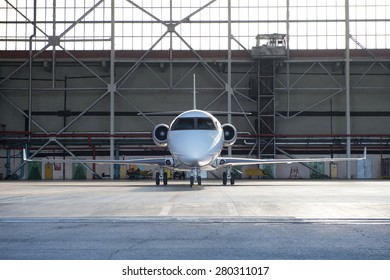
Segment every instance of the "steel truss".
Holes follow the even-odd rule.
[[[24,68],[29,65],[28,108],[27,113],[8,96],[0,91],[0,96],[25,117],[28,121],[28,143],[33,135],[33,124],[47,137],[47,141],[29,157],[31,158],[37,155],[51,144],[57,145],[72,157],[77,159],[76,155],[62,143],[61,136],[65,133],[82,117],[103,100],[110,99],[110,132],[107,136],[110,140],[110,158],[114,159],[115,139],[115,103],[119,99],[136,111],[154,125],[153,120],[146,116],[142,111],[125,93],[134,90],[148,90],[148,88],[133,88],[127,85],[133,75],[141,65],[146,66],[157,79],[161,81],[164,86],[161,90],[167,89],[171,90],[180,89],[180,83],[199,65],[206,69],[209,74],[219,85],[216,89],[222,92],[206,109],[225,95],[231,95],[243,112],[244,110],[234,92],[241,96],[240,87],[232,86],[230,81],[215,71],[208,61],[206,61],[198,51],[192,48],[190,44],[178,33],[177,28],[180,24],[187,22],[192,17],[215,2],[216,0],[210,1],[198,9],[186,16],[182,20],[173,22],[172,17],[172,2],[171,6],[171,19],[169,23],[163,21],[131,0],[127,0],[127,2],[166,27],[167,31],[145,52],[141,55],[125,73],[119,77],[115,77],[115,66],[116,62],[115,51],[115,1],[111,0],[111,41],[110,70],[109,81],[94,70],[72,52],[67,50],[62,44],[65,35],[81,22],[98,7],[109,0],[101,0],[91,7],[60,34],[56,35],[56,20],[55,15],[56,1],[53,2],[53,35],[48,35],[36,25],[36,1],[34,1],[34,19],[30,20],[7,0],[5,1],[34,26],[34,33],[30,38],[30,53],[29,58],[10,74],[0,81],[0,86],[5,85],[10,79]],[[99,90],[104,92],[61,129],[55,133],[49,132],[44,125],[35,120],[32,114],[32,104],[34,96],[33,92],[41,90],[59,91],[68,90]],[[76,89],[57,87],[56,82],[57,54],[59,50],[64,53],[92,75],[100,83],[102,87]],[[170,36],[169,63],[170,74],[169,82],[165,82],[148,64],[156,62],[149,60],[148,56],[160,42],[164,38]],[[33,88],[33,72],[32,67],[33,61],[40,57],[50,49],[52,49],[51,65],[52,81],[52,88]],[[172,41],[174,35],[186,45],[193,55],[196,64],[175,83],[174,76],[179,74],[174,73],[175,60],[173,56],[174,48]],[[36,38],[36,28],[46,36],[46,44],[40,51],[33,51],[32,44]],[[11,173],[15,173],[23,167],[25,163],[23,163]],[[112,165],[109,178],[113,179],[114,174]],[[86,166],[96,177],[101,177],[93,170]],[[227,109],[231,112],[231,103]],[[2,90],[8,90],[5,86]],[[231,63],[231,59],[226,63]],[[245,78],[243,77],[238,84]]]
[[[31,136],[35,134],[34,125],[43,136],[43,142],[40,146],[30,157],[36,156],[51,145],[55,145],[72,157],[77,158],[74,152],[67,147],[68,143],[63,138],[70,128],[98,104],[105,100],[109,99],[110,109],[110,132],[103,137],[109,141],[111,160],[116,157],[115,152],[116,144],[119,137],[115,130],[115,103],[124,102],[128,107],[137,112],[151,124],[155,125],[154,120],[144,114],[145,109],[136,104],[128,93],[143,90],[147,91],[152,88],[146,86],[141,88],[132,86],[132,79],[141,66],[146,67],[155,78],[161,82],[161,87],[152,89],[162,91],[169,90],[188,90],[181,84],[199,67],[205,69],[214,83],[214,87],[197,88],[200,90],[211,90],[219,92],[218,96],[203,108],[207,110],[218,102],[224,103],[224,98],[228,97],[241,112],[247,111],[241,99],[255,105],[264,103],[250,98],[246,92],[250,89],[246,82],[257,70],[257,65],[250,57],[243,59],[238,59],[230,57],[221,59],[217,63],[226,64],[238,63],[246,67],[244,72],[234,85],[231,79],[231,66],[227,73],[217,71],[213,61],[204,57],[200,51],[194,49],[177,30],[179,25],[187,23],[193,16],[212,5],[217,0],[212,0],[179,21],[172,21],[172,2],[171,6],[171,18],[170,22],[163,21],[133,1],[127,0],[128,3],[152,18],[157,22],[165,26],[166,30],[138,59],[121,61],[116,55],[115,44],[115,0],[99,0],[60,34],[56,34],[55,6],[53,6],[53,35],[46,34],[36,23],[36,17],[29,19],[7,0],[4,0],[15,10],[34,26],[34,33],[30,38],[30,45],[29,58],[23,62],[0,81],[1,90],[0,97],[28,120],[27,142],[32,141]],[[272,87],[276,95],[269,97],[264,106],[258,106],[257,115],[266,117],[265,108],[271,106],[278,117],[287,120],[297,117],[337,95],[344,94],[346,89],[346,84],[333,74],[326,65],[330,63],[344,67],[345,59],[341,58],[317,60],[290,58],[277,63],[288,65],[283,73],[273,61],[272,68],[274,79]],[[98,7],[104,3],[111,1],[111,29],[110,72],[107,78],[93,69],[83,58],[68,50],[62,45],[64,36],[79,24]],[[56,132],[51,132],[32,115],[32,104],[35,92],[48,91],[81,90],[91,90],[101,92],[99,96],[84,108],[78,115]],[[57,59],[59,51],[87,71],[95,80],[99,86],[88,88],[76,88],[58,87],[56,80]],[[362,59],[351,59],[351,63],[362,63],[367,66],[366,70],[351,83],[351,90],[372,89],[390,89],[388,79],[384,79],[383,85],[364,86],[368,75],[372,72],[389,75],[390,71],[387,65],[388,59],[378,58],[349,34],[351,40],[368,53],[369,57]],[[29,79],[28,88],[23,89],[28,95],[28,110],[26,111],[3,91],[16,89],[7,86],[7,82],[27,67],[29,67]],[[269,146],[259,147],[259,134],[269,134],[273,148],[277,145],[278,139],[275,123],[263,123],[269,130],[262,130],[254,124],[253,118],[245,115],[246,121],[251,129],[247,134],[247,139],[255,139],[256,142],[246,142],[251,147],[249,156],[258,148],[258,156],[262,156],[261,151]],[[52,86],[48,88],[33,87],[34,76],[32,68],[32,63],[48,52],[51,52],[51,68]],[[294,91],[306,91],[317,92],[326,91],[330,93],[308,106],[297,111],[290,110],[290,104],[294,103]],[[300,82],[314,71],[319,71],[330,81],[328,88],[301,87]],[[174,57],[175,52],[172,38],[175,36],[180,39],[192,55],[190,59],[180,59]],[[165,37],[170,39],[169,57],[162,59],[155,58],[151,55],[156,47]],[[286,94],[288,99],[286,112],[275,112],[275,104],[278,100],[278,94]],[[151,67],[157,63],[167,63],[169,67],[169,81]],[[46,45],[38,51],[33,50],[32,43],[41,39],[35,38],[37,29],[44,34]],[[308,68],[293,81],[290,70],[293,65],[304,65]],[[175,65],[181,63],[192,63],[190,69],[184,73],[175,72]],[[118,77],[115,72],[119,64],[128,63],[132,65]],[[229,43],[234,42],[244,48],[242,44],[229,31]],[[260,80],[267,89],[267,84],[264,80],[268,74],[264,74]],[[24,167],[23,163],[11,172],[15,173]],[[94,176],[101,177],[91,168],[86,166]],[[230,101],[227,111],[231,112],[233,105]],[[114,165],[109,175],[114,178]],[[246,138],[243,133],[241,139]]]

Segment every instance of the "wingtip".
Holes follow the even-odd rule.
[[[367,159],[367,147],[364,147],[364,158],[363,156],[364,160]]]
[[[26,149],[23,149],[23,161],[27,161],[27,158]]]

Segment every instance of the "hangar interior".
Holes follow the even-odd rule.
[[[367,146],[368,158],[362,165],[355,162],[331,164],[261,166],[266,178],[387,178],[390,171],[390,78],[390,1],[282,0],[255,1],[243,0],[116,0],[91,0],[83,1],[47,0],[43,1],[3,0],[0,5],[0,179],[57,179],[126,178],[126,169],[114,165],[40,164],[22,162],[22,150],[26,148],[30,156],[43,158],[131,158],[169,154],[166,149],[155,146],[150,133],[159,122],[169,124],[175,116],[157,113],[192,109],[193,74],[196,74],[197,109],[229,112],[217,116],[221,123],[231,122],[239,132],[237,143],[223,153],[257,158],[316,157],[342,157],[361,156]],[[219,172],[206,175],[210,178],[220,177]],[[243,112],[251,114],[236,115],[231,112]],[[243,166],[243,178],[248,177]]]

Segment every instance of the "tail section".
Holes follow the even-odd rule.
[[[193,109],[196,110],[196,76],[194,72],[193,77]]]

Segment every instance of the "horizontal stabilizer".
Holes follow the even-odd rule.
[[[253,113],[247,112],[236,112],[220,111],[206,111],[209,113],[215,115],[221,115],[225,116],[230,114],[231,115],[241,116],[244,115],[250,115]]]
[[[159,112],[151,112],[139,113],[136,115],[141,116],[173,116],[175,117],[180,114],[184,112],[185,111],[163,111]],[[217,116],[225,116],[231,114],[229,115],[239,116],[250,115],[253,113],[247,112],[237,112],[219,111],[204,111]]]
[[[159,112],[149,112],[139,113],[136,115],[141,116],[176,116],[184,112],[185,111],[163,111]]]

